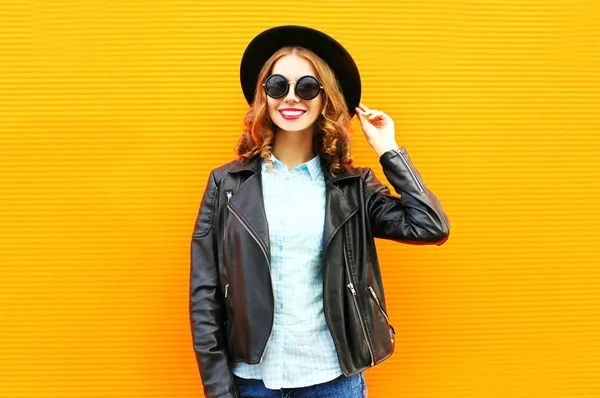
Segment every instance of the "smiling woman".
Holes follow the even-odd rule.
[[[339,86],[338,80],[328,64],[311,50],[296,46],[284,46],[276,51],[265,62],[259,74],[252,104],[245,118],[246,130],[238,142],[237,153],[243,159],[251,159],[259,153],[270,169],[272,167],[271,154],[283,161],[291,169],[309,160],[318,154],[325,159],[333,176],[345,165],[350,165],[352,160],[349,150],[350,135],[349,128],[351,118],[349,112],[342,112],[348,107]]]
[[[355,62],[340,43],[320,31],[300,26],[280,26],[260,33],[248,46],[242,59],[240,74],[243,92],[250,106],[245,118],[245,128],[236,147],[238,158],[211,171],[195,225],[191,247],[190,316],[195,352],[206,397],[308,397],[317,396],[361,398],[368,396],[363,371],[391,357],[395,347],[395,331],[387,309],[374,238],[382,238],[410,244],[443,244],[449,237],[449,222],[436,196],[425,185],[404,147],[396,145],[394,123],[388,115],[360,104],[361,82]],[[386,177],[401,196],[393,195],[368,167],[354,167],[350,151],[350,120],[356,113],[368,142],[378,155]]]

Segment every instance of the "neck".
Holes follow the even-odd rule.
[[[313,130],[311,129],[300,131],[292,131],[278,130],[275,134],[275,141],[272,150],[272,152],[276,158],[286,165],[290,171],[297,166],[310,160],[316,156],[313,150],[313,146],[312,142],[313,136]]]

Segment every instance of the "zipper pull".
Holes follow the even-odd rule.
[[[370,285],[369,284],[368,288],[372,296],[378,301],[374,291]]]
[[[228,290],[229,284],[226,284],[225,287],[225,298],[227,298],[228,294]]]
[[[352,283],[350,283],[347,285],[348,289],[349,287],[351,291],[354,296],[356,296],[356,292]]]
[[[227,190],[226,192],[227,198],[228,203],[232,195],[233,191],[229,190]]]

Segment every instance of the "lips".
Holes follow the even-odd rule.
[[[289,108],[291,109],[283,109],[279,110],[280,115],[285,119],[288,120],[294,120],[300,118],[306,111],[299,109],[293,109]]]

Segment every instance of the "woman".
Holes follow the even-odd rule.
[[[396,144],[394,122],[384,112],[371,109],[360,103],[360,77],[354,61],[341,44],[322,32],[302,26],[280,26],[261,33],[248,46],[241,61],[241,86],[250,107],[245,120],[247,127],[236,148],[239,158],[211,171],[194,230],[191,250],[190,315],[195,352],[206,397],[367,397],[367,390],[362,371],[387,359],[395,349],[395,332],[387,314],[382,281],[373,238],[378,237],[411,244],[443,244],[449,237],[449,222],[434,194],[427,189],[404,148]],[[394,195],[375,176],[371,169],[351,166],[349,120],[356,113],[367,140],[377,154],[385,174],[400,197]]]

